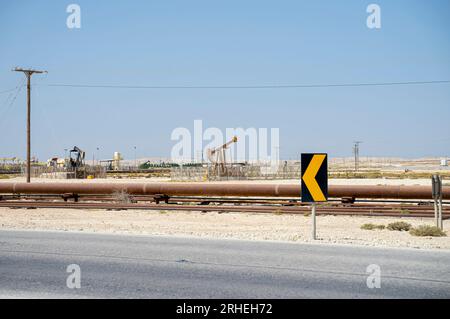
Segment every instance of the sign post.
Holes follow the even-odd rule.
[[[312,236],[313,240],[316,240],[316,202],[326,202],[328,195],[328,183],[327,160],[327,154],[323,153],[301,153],[301,200],[305,203],[311,203],[312,229]]]
[[[312,239],[315,240],[316,240],[316,203],[312,203],[311,207],[312,213],[311,211],[312,221]]]
[[[434,202],[435,223],[437,228],[443,229],[442,210],[442,177],[438,175],[433,175],[432,178],[432,195]]]

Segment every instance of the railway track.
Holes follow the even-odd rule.
[[[251,199],[195,198],[171,198],[170,202],[162,204],[155,203],[152,198],[148,197],[132,202],[116,202],[107,196],[84,196],[78,201],[65,201],[57,196],[28,196],[21,199],[6,199],[0,200],[0,207],[36,209],[41,208],[76,209],[135,210],[161,210],[184,211],[217,212],[232,212],[278,214],[306,214],[310,213],[310,207],[301,203],[290,200],[270,199],[255,201]],[[434,207],[427,202],[411,203],[406,202],[386,203],[369,202],[348,204],[335,201],[317,205],[317,215],[349,215],[372,216],[413,217],[434,217]],[[450,205],[446,204],[443,208],[443,219],[450,219]]]
[[[284,198],[278,197],[223,197],[201,196],[169,196],[166,200],[171,203],[185,202],[216,203],[240,203],[263,204],[298,205],[303,205],[308,206],[308,203],[302,203],[299,198],[285,197]],[[100,195],[94,195],[84,194],[74,197],[73,194],[64,194],[60,195],[50,194],[10,194],[6,195],[0,195],[0,202],[3,200],[18,200],[55,201],[59,200],[70,201],[87,201],[110,202],[116,202],[121,199],[108,194]],[[399,200],[357,199],[353,205],[357,206],[370,205],[377,203],[393,205],[400,205],[405,208],[407,204],[411,207],[424,206],[433,206],[432,200]],[[152,195],[127,195],[129,202],[151,202],[164,201],[164,198],[160,198]],[[340,205],[347,204],[341,199],[334,199],[332,198],[327,201],[327,205]],[[443,201],[443,205],[450,205],[450,201]]]

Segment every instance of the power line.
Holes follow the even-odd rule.
[[[19,83],[15,88],[8,90],[0,92],[0,93],[4,93],[9,92],[8,96],[7,97],[0,108],[0,124],[5,120],[6,116],[9,112],[14,103],[17,98],[18,95],[24,86],[25,79],[19,82]]]
[[[97,88],[120,89],[284,89],[307,88],[353,87],[376,86],[389,86],[412,85],[422,85],[445,84],[450,84],[450,80],[436,80],[434,81],[419,81],[397,82],[360,83],[314,84],[304,84],[282,85],[262,85],[240,86],[147,86],[125,85],[101,85],[79,84],[48,84],[49,87],[62,87],[85,88]]]
[[[17,89],[17,86],[14,88],[2,91],[0,91],[0,94],[2,94],[6,93],[11,92]]]
[[[3,103],[0,114],[1,114],[0,118],[0,122],[1,124],[2,120],[6,118],[6,115],[10,110],[22,88],[24,87],[25,79],[23,79],[10,93]],[[13,91],[16,90],[15,95],[12,91]],[[3,106],[7,106],[4,108],[3,110]]]

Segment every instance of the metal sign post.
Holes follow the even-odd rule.
[[[442,208],[442,177],[438,175],[433,175],[432,178],[432,195],[434,202],[435,223],[437,228],[443,229]]]
[[[311,207],[312,225],[312,239],[315,240],[316,240],[316,203],[312,203]]]
[[[302,202],[311,203],[312,229],[312,239],[316,241],[316,202],[323,202],[327,201],[328,191],[327,154],[321,153],[303,153],[301,156],[301,196]]]

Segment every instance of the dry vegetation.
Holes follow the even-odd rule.
[[[442,237],[446,236],[446,233],[437,227],[435,226],[423,225],[419,226],[410,230],[410,234],[414,236],[423,236],[438,237]]]
[[[385,229],[385,226],[383,225],[379,225],[370,223],[366,223],[361,226],[361,229],[366,230],[380,230]]]
[[[411,229],[412,225],[406,222],[400,221],[398,222],[396,222],[388,224],[387,229],[393,231],[408,231]]]
[[[117,191],[113,193],[112,196],[113,197],[115,202],[122,203],[123,203],[127,204],[132,202],[130,195],[124,191]]]
[[[359,227],[363,230],[381,230],[386,229],[392,231],[396,231],[405,232],[409,231],[412,236],[425,237],[445,237],[446,233],[442,230],[435,226],[425,225],[418,225],[417,227],[413,228],[411,224],[403,221],[394,222],[390,223],[386,226],[382,224],[365,223]]]

